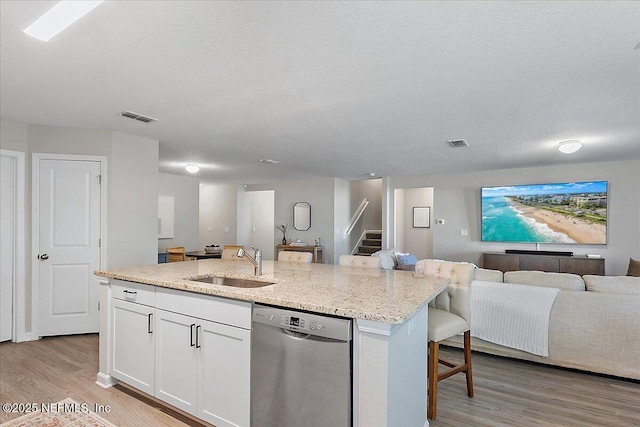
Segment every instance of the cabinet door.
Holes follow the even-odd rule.
[[[111,375],[121,381],[149,394],[154,394],[154,318],[155,308],[112,298],[111,310],[112,328],[111,342],[112,362]]]
[[[520,260],[518,255],[512,255],[494,254],[484,253],[483,256],[483,268],[495,270],[499,270],[503,272],[511,271],[515,271],[519,269],[520,265]]]
[[[250,344],[251,331],[209,321],[200,320],[197,330],[198,338],[199,365],[198,376],[198,409],[197,416],[219,427],[236,426],[250,426]]]
[[[196,409],[197,358],[196,339],[195,334],[197,321],[192,317],[162,310],[156,308],[156,350],[155,383],[155,397],[187,412],[195,415]]]

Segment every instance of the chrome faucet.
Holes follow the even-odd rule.
[[[251,247],[254,251],[254,255],[253,257],[247,253],[246,253],[244,249],[240,248],[237,253],[237,256],[240,258],[246,257],[251,261],[254,266],[254,276],[262,276],[262,252],[258,249],[257,249],[252,246]]]

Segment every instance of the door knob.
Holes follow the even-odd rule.
[[[38,255],[38,259],[43,260],[47,260],[49,258],[48,254],[41,254],[43,255]]]

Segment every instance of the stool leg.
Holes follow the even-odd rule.
[[[469,330],[464,333],[464,357],[466,368],[465,370],[468,396],[472,397],[474,396],[472,376],[471,351],[470,334]]]
[[[431,341],[429,343],[428,366],[428,409],[427,414],[428,418],[432,420],[436,418],[437,398],[438,372],[439,344],[440,343]]]

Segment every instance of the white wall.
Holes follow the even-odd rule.
[[[281,181],[270,184],[256,184],[248,186],[248,191],[263,190],[271,189],[275,190],[275,215],[273,247],[282,242],[282,233],[275,228],[275,224],[289,224],[287,239],[305,241],[309,244],[313,244],[319,237],[322,241],[323,247],[323,257],[324,263],[333,263],[334,257],[333,251],[335,238],[334,221],[334,178],[324,178],[306,181]],[[311,206],[311,228],[306,231],[298,231],[293,228],[293,205],[297,202],[308,202]]]
[[[157,251],[164,252],[167,247],[184,246],[187,251],[204,250],[204,245],[200,245],[199,227],[200,191],[200,183],[198,179],[188,176],[160,173],[159,178],[158,195],[163,196],[171,196],[174,200],[174,237],[170,239],[157,239]]]
[[[238,238],[237,221],[238,201],[238,186],[234,184],[222,184],[200,183],[199,224],[199,237],[200,247],[216,244],[222,247],[226,244],[232,245],[237,244]]]
[[[112,153],[108,156],[109,174],[108,186],[107,238],[108,244],[107,267],[131,266],[157,263],[157,227],[158,205],[158,171],[159,145],[157,141],[116,132],[112,132]]]
[[[419,259],[433,258],[433,236],[432,229],[434,222],[431,217],[431,228],[413,228],[413,207],[419,207],[424,206],[433,207],[433,188],[427,187],[421,188],[417,188],[397,189],[395,192],[396,198],[395,202],[396,208],[395,246],[403,252],[407,252],[413,254]]]
[[[26,152],[26,161],[25,246],[25,262],[26,272],[25,283],[26,314],[25,323],[27,331],[31,330],[31,272],[33,256],[31,246],[32,209],[31,200],[31,153],[73,154],[105,156],[107,160],[107,227],[106,231],[107,259],[103,264],[105,268],[156,263],[158,166],[158,141],[107,131],[31,125],[0,119],[0,144],[2,148]]]
[[[334,215],[332,227],[339,231],[335,235],[333,251],[334,255],[334,260],[338,260],[340,255],[350,254],[351,248],[349,238],[344,236],[344,232],[349,222],[352,212],[350,212],[351,200],[351,183],[347,181],[335,178],[334,181]]]
[[[481,264],[481,253],[488,251],[503,251],[507,249],[536,249],[533,244],[506,244],[481,242],[480,221],[480,188],[484,186],[495,186],[552,182],[603,180],[609,181],[608,245],[541,245],[542,250],[571,250],[577,255],[593,253],[602,255],[605,259],[605,271],[607,275],[625,275],[630,257],[640,258],[640,193],[638,189],[640,182],[640,160],[538,167],[437,175],[406,177],[393,177],[391,188],[434,187],[432,218],[433,244],[433,257],[450,260],[465,261]],[[446,219],[445,225],[434,225],[436,218]],[[388,191],[389,202],[393,206],[393,191]],[[460,229],[468,229],[468,236],[460,236]]]

